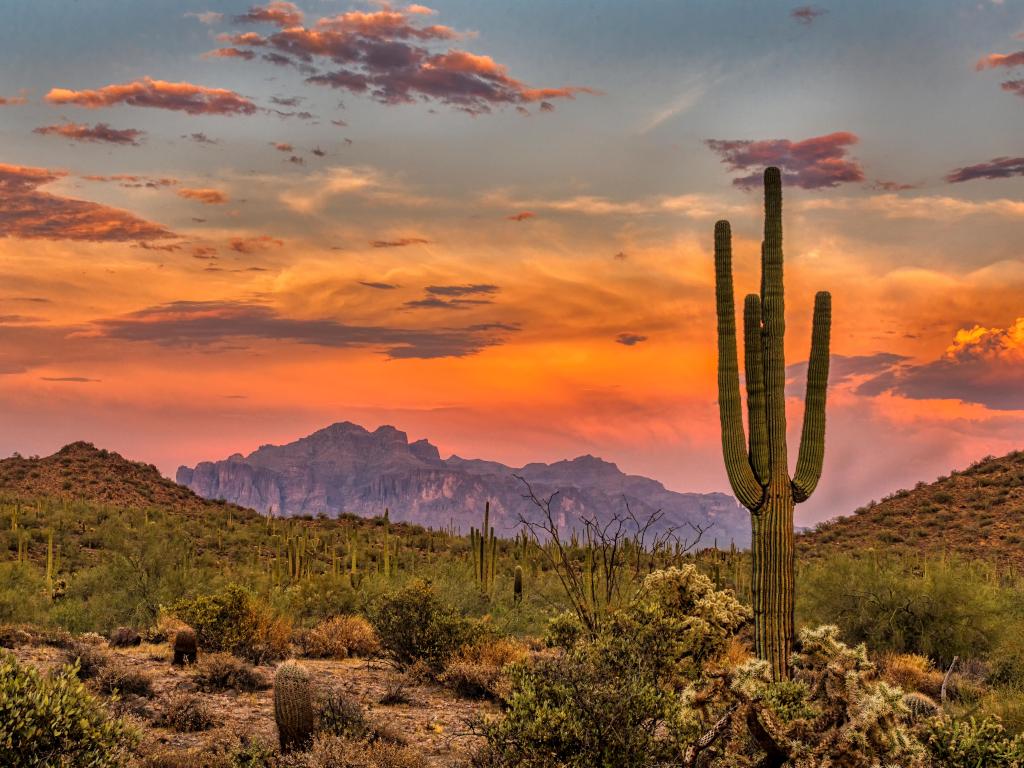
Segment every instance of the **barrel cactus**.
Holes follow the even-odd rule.
[[[758,657],[769,662],[774,679],[786,678],[794,634],[794,560],[793,521],[794,505],[810,497],[820,478],[824,453],[825,415],[832,300],[828,292],[818,292],[815,298],[803,426],[795,473],[790,478],[786,437],[786,372],[784,350],[785,320],[784,316],[781,173],[778,168],[767,168],[764,174],[765,215],[761,291],[745,296],[743,317],[749,445],[744,430],[739,381],[732,271],[730,222],[720,221],[715,224],[715,256],[718,341],[718,393],[723,451],[727,473],[736,499],[752,513],[752,596],[755,630],[755,649]]]
[[[175,666],[180,666],[188,664],[196,664],[198,657],[198,652],[196,634],[191,628],[185,628],[176,633],[173,646],[173,659],[172,664]]]
[[[278,730],[281,753],[307,749],[311,743],[315,726],[315,719],[311,678],[306,668],[294,661],[287,661],[278,668],[274,682],[274,707],[275,719]]]

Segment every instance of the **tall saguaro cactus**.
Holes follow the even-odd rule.
[[[824,452],[825,408],[829,361],[831,298],[829,292],[816,293],[802,435],[794,476],[790,477],[786,439],[782,217],[781,173],[773,166],[764,172],[765,212],[761,291],[745,297],[743,314],[749,446],[745,437],[740,395],[731,260],[731,234],[728,220],[715,223],[716,296],[718,329],[718,387],[723,453],[730,483],[739,502],[752,512],[752,595],[755,625],[755,649],[758,657],[769,661],[775,679],[786,678],[794,631],[793,603],[794,577],[793,506],[809,498],[820,478]]]

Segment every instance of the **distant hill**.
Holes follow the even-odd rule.
[[[97,448],[88,442],[77,442],[67,445],[51,456],[26,458],[18,456],[0,460],[0,494],[27,499],[42,498],[67,498],[127,508],[166,507],[186,511],[200,511],[218,505],[197,495],[190,490],[162,476],[155,466],[125,459],[117,453]]]
[[[177,481],[207,499],[224,499],[259,511],[285,515],[354,513],[363,516],[380,515],[387,506],[393,519],[438,528],[453,526],[463,532],[480,524],[485,501],[491,502],[492,522],[499,536],[513,534],[520,514],[535,515],[535,508],[523,496],[526,487],[514,475],[525,477],[540,498],[558,492],[555,506],[562,529],[580,528],[579,515],[592,515],[604,521],[629,507],[641,519],[660,509],[664,515],[657,530],[676,527],[693,536],[686,523],[707,527],[703,542],[748,547],[750,534],[749,514],[728,494],[676,493],[650,478],[625,474],[614,464],[589,455],[550,464],[532,463],[516,469],[497,462],[457,457],[442,459],[437,448],[425,439],[410,443],[405,433],[388,425],[371,432],[349,421],[332,425],[286,445],[265,445],[245,457],[238,453],[224,460],[178,468]]]
[[[1017,451],[998,458],[986,458],[963,470],[929,484],[921,482],[913,490],[902,490],[880,501],[858,509],[851,515],[822,524],[815,530],[797,537],[797,550],[802,558],[812,558],[842,552],[862,552],[868,549],[912,551],[935,554],[942,552],[1019,567],[1024,566],[1024,452]]]

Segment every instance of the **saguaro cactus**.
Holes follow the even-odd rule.
[[[765,217],[760,294],[746,295],[744,306],[745,369],[750,441],[746,444],[740,396],[731,261],[730,223],[720,220],[715,227],[716,296],[718,329],[718,387],[723,453],[730,483],[739,502],[752,512],[752,597],[755,625],[755,649],[758,657],[769,661],[776,680],[786,677],[794,632],[793,603],[794,578],[793,505],[809,498],[820,478],[824,452],[825,408],[829,361],[831,298],[828,292],[818,292],[815,298],[812,335],[801,442],[794,476],[790,479],[786,439],[783,276],[781,175],[778,168],[767,168],[764,174]]]

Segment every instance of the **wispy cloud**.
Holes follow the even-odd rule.
[[[174,237],[174,234],[161,225],[146,221],[128,212],[93,202],[66,197],[45,192],[41,188],[66,176],[67,172],[35,167],[0,164],[0,235],[30,239],[69,240],[108,242],[151,241]]]
[[[53,125],[36,127],[33,132],[42,135],[53,135],[80,142],[103,143],[138,146],[145,135],[145,131],[134,129],[116,129],[103,122],[92,125],[68,122]]]
[[[171,82],[146,77],[127,83],[109,85],[93,90],[74,90],[62,88],[52,88],[44,98],[50,103],[72,105],[91,109],[108,107],[122,104],[179,111],[195,115],[204,114],[225,115],[254,114],[257,110],[256,105],[248,99],[228,89],[206,87],[186,82]]]

